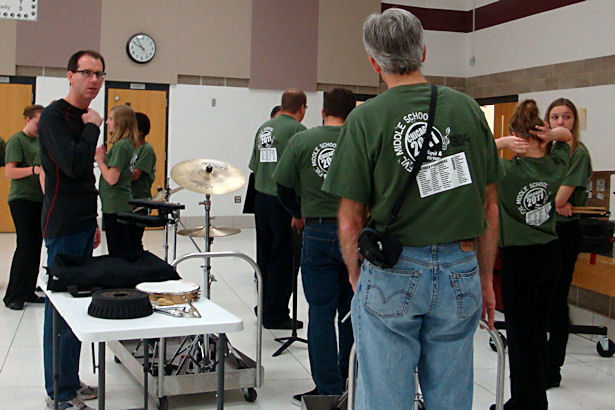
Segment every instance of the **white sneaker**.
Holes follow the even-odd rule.
[[[86,385],[85,383],[81,382],[80,383],[81,387],[77,391],[77,397],[84,401],[96,399],[98,396],[98,387]]]
[[[58,409],[61,410],[77,409],[82,410],[95,410],[88,406],[77,396],[71,400],[58,403]],[[46,399],[46,409],[54,409],[54,400],[47,396]]]

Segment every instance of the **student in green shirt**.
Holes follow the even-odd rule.
[[[293,216],[293,225],[303,228],[303,245],[301,259],[301,270],[303,289],[309,305],[308,346],[311,372],[316,388],[306,393],[293,395],[293,403],[300,405],[303,395],[339,395],[343,393],[348,372],[349,355],[353,340],[351,320],[340,322],[349,311],[353,293],[348,277],[348,273],[339,249],[336,215],[340,197],[321,191],[322,186],[335,151],[341,128],[347,116],[356,107],[356,97],[349,89],[335,88],[325,94],[322,113],[324,124],[296,134],[291,138],[273,174],[273,178],[277,183],[278,197]],[[295,199],[300,196],[300,205]],[[336,336],[336,315],[338,331]]]
[[[132,199],[131,188],[132,174],[130,170],[130,161],[138,144],[138,133],[135,112],[129,106],[121,105],[112,108],[106,123],[110,137],[108,142],[114,145],[107,153],[104,145],[97,148],[95,154],[95,158],[101,172],[99,187],[103,216],[103,226],[106,233],[106,239],[109,254],[113,256],[132,256],[139,252],[136,236],[136,226],[117,222],[117,213],[131,212],[132,207],[128,202]]]
[[[151,125],[148,116],[138,111],[136,114],[137,127],[139,136],[139,146],[135,151],[131,160],[130,166],[132,183],[131,182],[132,195],[133,199],[151,199],[151,190],[156,174],[156,157],[154,149],[151,144],[145,141],[145,138],[149,133]],[[142,240],[144,227],[135,226],[135,238],[142,248]],[[141,213],[147,214],[147,210],[144,209]]]
[[[570,149],[566,141],[573,139],[570,131],[563,127],[552,129],[540,119],[535,100],[525,100],[517,106],[511,118],[510,129],[512,136],[499,138],[496,142],[498,148],[509,148],[514,150],[518,156],[510,160],[500,159],[506,175],[498,184],[498,195],[500,214],[500,230],[499,241],[502,259],[502,280],[501,284],[508,341],[511,378],[511,399],[505,404],[505,409],[548,409],[545,379],[546,361],[546,324],[550,298],[560,273],[560,263],[557,236],[555,232],[555,196],[568,168]]]
[[[41,171],[39,153],[38,130],[39,119],[44,107],[40,105],[30,105],[24,109],[23,113],[26,123],[22,130],[10,137],[6,149],[5,157],[6,163],[5,174],[11,181],[8,199],[9,206],[16,231],[16,247],[11,266],[10,275],[4,299],[4,303],[9,309],[22,310],[25,302],[32,303],[44,303],[44,298],[36,295],[35,290],[39,269],[42,240],[40,221],[41,216],[43,195],[39,178]]]
[[[556,232],[559,240],[562,271],[556,286],[549,312],[549,329],[547,377],[547,388],[559,387],[561,379],[560,368],[564,363],[570,323],[568,307],[568,296],[576,261],[580,251],[581,233],[579,222],[579,215],[572,214],[572,206],[585,206],[588,196],[588,188],[592,170],[591,158],[587,147],[579,141],[578,122],[578,114],[575,105],[569,100],[561,97],[552,102],[546,111],[545,122],[549,122],[551,127],[564,127],[572,131],[571,155],[569,168],[556,196]]]

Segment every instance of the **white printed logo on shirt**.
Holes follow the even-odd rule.
[[[275,138],[273,134],[273,127],[265,127],[260,130],[258,137],[258,142],[259,156],[260,162],[277,162],[277,148],[273,147],[273,145]]]
[[[313,151],[311,157],[311,163],[315,174],[322,178],[326,178],[327,173],[336,148],[336,142],[323,142],[318,145]]]
[[[397,124],[394,130],[393,143],[393,148],[399,164],[408,172],[411,172],[414,164],[420,152],[424,139],[424,134],[426,133],[428,114],[421,112],[413,112],[404,116]],[[444,136],[437,127],[432,126],[431,138],[427,152],[426,163],[439,160],[443,155],[443,151],[446,151],[450,142],[450,128],[447,126]]]
[[[544,182],[534,182],[523,187],[516,196],[516,205],[520,213],[525,216],[525,223],[532,226],[538,226],[543,224],[549,220],[552,207],[552,205],[548,200],[549,196],[548,183]]]

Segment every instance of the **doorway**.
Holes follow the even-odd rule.
[[[4,79],[8,78],[8,82],[4,83],[0,83],[0,137],[7,141],[12,135],[24,128],[23,108],[34,103],[35,77],[0,77]],[[15,231],[8,204],[8,194],[10,186],[10,180],[4,176],[4,169],[2,169],[0,179],[0,216],[0,232],[5,233],[11,233]]]
[[[164,187],[167,173],[167,146],[168,114],[168,100],[169,86],[162,84],[127,83],[119,82],[107,82],[105,100],[107,117],[111,108],[120,105],[129,105],[137,112],[143,112],[149,117],[151,124],[150,134],[145,139],[153,146],[156,156],[156,176],[152,188],[152,197],[156,194],[157,190]],[[105,142],[107,138],[106,127],[105,127]]]
[[[476,99],[485,115],[495,139],[510,135],[508,125],[518,101],[518,96],[509,96],[480,99]],[[510,159],[514,157],[514,153],[508,149],[502,149],[498,151],[501,158]]]

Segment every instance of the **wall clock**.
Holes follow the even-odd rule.
[[[131,60],[137,63],[142,64],[147,63],[154,58],[156,51],[156,45],[152,37],[143,33],[138,33],[131,36],[126,43],[126,51]]]
[[[38,0],[0,0],[0,18],[22,20],[36,21],[38,14]]]

